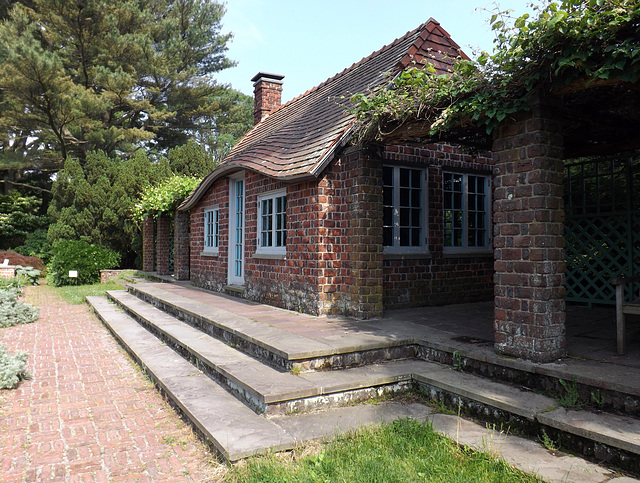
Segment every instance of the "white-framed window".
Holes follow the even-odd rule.
[[[427,212],[426,169],[404,167],[398,166],[383,166],[383,241],[384,251],[390,253],[423,253],[428,251],[426,221]]]
[[[219,250],[220,238],[220,221],[219,217],[220,215],[219,208],[209,208],[204,210],[204,251],[213,254],[217,254]]]
[[[257,249],[256,254],[263,254],[286,255],[287,232],[286,221],[286,190],[278,190],[258,196],[258,228],[257,232],[258,238]]]
[[[462,251],[487,251],[491,250],[490,217],[490,177],[485,175],[449,172],[443,172],[444,250],[449,252]]]

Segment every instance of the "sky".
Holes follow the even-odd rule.
[[[226,13],[222,20],[222,33],[232,32],[234,37],[228,45],[227,56],[238,65],[215,75],[217,82],[231,84],[233,88],[249,95],[253,94],[252,78],[258,71],[284,75],[282,101],[285,102],[301,94],[414,29],[432,17],[444,28],[469,56],[474,57],[474,51],[483,50],[492,51],[494,37],[488,22],[496,3],[489,0],[245,0],[226,0]],[[498,0],[501,10],[510,9],[518,15],[526,12],[530,0]]]

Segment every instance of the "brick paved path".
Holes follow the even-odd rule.
[[[17,390],[0,392],[0,480],[4,482],[59,481],[69,482],[144,481],[178,482],[189,481],[216,481],[224,475],[224,467],[216,463],[212,456],[135,366],[85,305],[77,306],[67,305],[49,286],[27,288],[27,302],[41,307],[40,319],[32,324],[0,330],[0,339],[11,351],[23,350],[29,353],[28,368],[34,379],[21,383]]]

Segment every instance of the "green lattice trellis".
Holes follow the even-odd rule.
[[[628,275],[640,272],[640,202],[634,194],[640,194],[640,158],[625,157],[591,160],[567,164],[565,183],[565,200],[566,214],[565,229],[567,273],[566,280],[567,300],[586,303],[613,304],[615,300],[615,289],[611,284],[611,279],[624,274]],[[638,284],[629,284],[627,294],[629,300],[633,289],[637,297]]]

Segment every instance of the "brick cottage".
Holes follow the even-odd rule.
[[[176,278],[189,278],[195,285],[217,291],[238,293],[251,300],[312,314],[342,314],[362,318],[379,317],[385,309],[490,300],[494,293],[491,220],[492,158],[468,155],[459,147],[446,144],[410,145],[367,144],[359,147],[351,143],[355,116],[349,112],[349,96],[388,85],[399,72],[426,59],[443,75],[459,57],[467,58],[438,22],[431,20],[285,105],[280,105],[283,76],[259,72],[253,79],[255,91],[255,126],[179,208],[176,224],[185,224],[184,212],[190,213],[190,247],[176,239]]]

